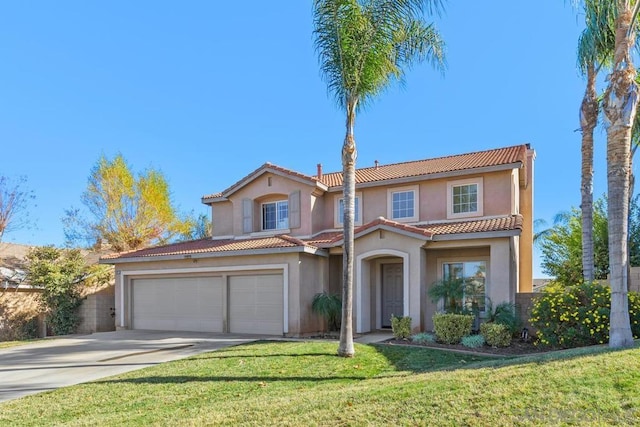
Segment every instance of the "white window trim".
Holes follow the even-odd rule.
[[[339,228],[343,226],[343,222],[341,220],[340,215],[340,211],[339,207],[340,205],[340,201],[344,199],[343,195],[336,195],[334,198],[334,207],[335,205],[334,214],[334,227]],[[355,198],[359,200],[359,208],[357,217],[355,219],[354,225],[358,226],[362,225],[363,207],[363,200],[361,191],[355,193]]]
[[[413,186],[391,188],[387,190],[387,218],[397,222],[415,222],[419,220],[419,207],[420,205],[419,188],[418,184]],[[414,217],[397,218],[393,218],[393,193],[408,192],[411,191],[414,193]]]
[[[481,257],[458,257],[438,258],[437,261],[438,269],[437,276],[438,280],[443,280],[443,264],[454,263],[479,262],[480,261],[485,262],[486,267],[485,286],[485,310],[479,313],[482,318],[487,314],[486,309],[489,304],[489,299],[491,283],[490,272],[490,257],[479,256]],[[442,299],[437,302],[437,309],[440,313],[444,311],[444,302]]]
[[[261,203],[260,208],[261,221],[260,224],[260,230],[263,232],[269,232],[280,231],[289,229],[289,212],[288,199],[281,200],[277,200],[265,202]],[[264,206],[269,204],[276,204],[276,227],[272,229],[264,229]],[[278,203],[287,203],[287,227],[282,228],[278,228],[278,220],[277,216],[278,210]]]
[[[483,216],[483,177],[476,177],[478,178],[473,178],[461,180],[451,181],[447,183],[447,219],[456,218],[466,218]],[[453,213],[453,188],[455,187],[467,185],[471,185],[476,183],[477,187],[477,212],[471,212]]]

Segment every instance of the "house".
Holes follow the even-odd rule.
[[[202,197],[202,202],[212,208],[213,237],[116,254],[102,258],[101,262],[116,264],[116,324],[118,328],[255,333],[295,336],[321,331],[323,321],[311,312],[311,301],[318,292],[340,293],[342,285],[342,172],[324,173],[320,164],[315,177],[266,163],[223,191]],[[432,329],[432,317],[442,306],[429,300],[427,288],[441,278],[462,278],[474,280],[479,290],[479,310],[486,309],[486,302],[515,302],[516,292],[532,292],[532,232],[534,151],[528,144],[432,159],[358,168],[356,174],[354,281],[354,326],[357,334],[389,327],[391,314],[411,316],[414,331]]]
[[[43,308],[40,302],[41,287],[30,285],[27,275],[28,265],[27,256],[34,246],[0,242],[0,338],[25,338],[15,331],[22,330],[21,324],[33,318],[38,317],[38,336],[46,336]],[[79,312],[80,322],[76,330],[77,333],[87,333],[111,331],[116,329],[112,315],[114,308],[114,285],[112,280],[105,282],[90,281],[92,286],[87,285],[80,287],[80,294],[83,299]],[[82,254],[87,265],[93,265],[98,263],[100,254],[83,250]]]

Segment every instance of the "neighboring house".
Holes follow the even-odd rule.
[[[3,327],[3,316],[7,317],[30,318],[42,313],[38,295],[43,291],[41,287],[32,286],[27,279],[27,255],[34,246],[0,242],[0,337]],[[80,291],[83,301],[79,309],[80,323],[77,329],[76,333],[87,333],[111,331],[115,329],[114,318],[114,289],[113,280],[109,283],[96,283],[90,287],[86,286],[81,287]],[[97,264],[100,253],[81,251],[87,265]]]
[[[25,282],[26,276],[26,270],[25,262],[26,256],[31,248],[31,246],[9,243],[0,242],[0,290],[7,290],[11,289],[17,291],[30,290],[33,288]]]
[[[222,192],[204,196],[201,202],[212,207],[213,237],[106,256],[100,261],[116,265],[116,326],[121,328],[302,335],[322,330],[322,320],[311,312],[311,303],[316,292],[342,292],[342,172],[324,174],[320,164],[315,177],[266,163]],[[532,292],[532,232],[534,151],[527,144],[479,152],[387,165],[377,164],[356,170],[356,217],[354,267],[354,327],[358,334],[390,326],[391,314],[411,316],[414,331],[432,329],[432,317],[440,308],[427,297],[428,286],[441,278],[460,277],[474,280],[480,290],[480,309],[484,309],[489,298],[494,305],[504,301],[515,302],[516,292]]]

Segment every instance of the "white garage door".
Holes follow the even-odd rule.
[[[133,304],[132,309],[132,329],[165,330],[211,332],[223,332],[223,283],[221,277],[191,277],[189,278],[170,278],[134,279],[132,287]]]
[[[229,282],[229,307],[230,333],[244,333],[278,335],[283,334],[283,275],[252,275],[250,276],[231,276]]]

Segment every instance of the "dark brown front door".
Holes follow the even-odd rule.
[[[382,264],[382,283],[381,290],[382,306],[381,310],[382,314],[381,325],[386,328],[391,326],[391,315],[404,316],[403,310],[404,306],[403,301],[403,264],[398,263],[396,264]]]

